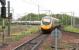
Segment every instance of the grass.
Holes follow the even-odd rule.
[[[28,36],[37,31],[38,30],[38,26],[33,26],[29,28],[27,29],[29,30],[21,32],[14,34],[12,34],[12,37],[13,41],[17,41],[26,36]]]
[[[5,43],[9,44],[7,43],[12,43],[18,41],[26,36],[34,35],[32,34],[40,29],[38,27],[40,26],[35,25],[37,26],[33,25],[30,27],[29,25],[25,26],[27,25],[11,25],[11,35],[10,33],[11,36],[10,37],[6,35],[5,36],[5,41],[4,39]],[[0,34],[0,44],[2,41],[2,34]],[[0,26],[0,31],[2,31],[2,26]],[[6,30],[7,32],[7,28],[6,26]]]
[[[66,26],[65,25],[64,30],[67,31],[79,33],[79,28],[76,28],[72,26]]]

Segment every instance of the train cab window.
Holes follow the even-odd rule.
[[[51,20],[49,19],[46,19],[42,20],[42,23],[45,25],[49,25],[51,22]]]

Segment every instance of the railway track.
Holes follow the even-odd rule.
[[[38,50],[38,48],[49,35],[50,34],[41,34],[37,36],[31,40],[26,43],[23,44],[19,46],[12,50]]]

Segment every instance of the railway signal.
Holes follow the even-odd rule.
[[[5,4],[6,6],[6,0],[0,0],[2,6],[1,9],[1,18],[6,18],[6,9]]]
[[[5,27],[5,23],[6,13],[6,9],[5,4],[6,6],[6,0],[0,0],[2,7],[1,8],[1,12],[2,24],[2,32],[3,30],[2,37],[2,45],[6,44],[4,42],[5,37],[4,39]]]
[[[6,7],[1,7],[1,18],[6,18]]]
[[[6,0],[0,0],[0,1],[2,5],[6,5]]]

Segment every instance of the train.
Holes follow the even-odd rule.
[[[13,21],[10,23],[14,24],[18,24],[29,25],[40,25],[41,21]]]
[[[41,23],[40,27],[42,32],[45,33],[51,32],[52,30],[61,25],[60,24],[59,22],[61,21],[59,19],[49,16],[44,16],[43,18],[42,16]]]

